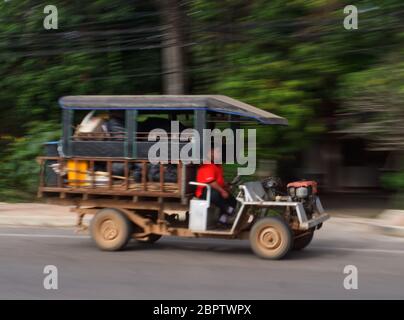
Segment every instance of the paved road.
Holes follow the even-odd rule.
[[[191,239],[166,238],[153,245],[140,245],[134,242],[126,251],[110,253],[97,251],[87,235],[74,235],[71,229],[31,228],[0,228],[0,298],[5,299],[13,298],[24,299],[42,298],[49,299],[104,299],[108,298],[137,299],[280,299],[345,299],[374,298],[387,299],[404,298],[404,239],[372,234],[363,226],[347,222],[343,219],[333,219],[318,232],[311,246],[304,251],[291,254],[285,261],[266,261],[256,258],[250,251],[248,242],[205,239]],[[45,265],[56,265],[59,273],[58,290],[47,291],[43,287],[43,269]],[[343,286],[343,268],[347,265],[355,265],[358,269],[359,290],[345,290]]]

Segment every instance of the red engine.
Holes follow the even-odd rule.
[[[289,195],[293,197],[297,196],[299,198],[304,198],[308,196],[313,194],[317,194],[318,191],[317,186],[317,182],[315,181],[303,181],[305,180],[301,181],[292,182],[287,185],[288,193]]]
[[[318,190],[317,187],[317,182],[313,181],[295,181],[297,182],[292,182],[287,185],[287,190],[288,194],[292,199],[294,201],[302,203],[306,211],[309,216],[313,213],[315,206],[315,202]]]

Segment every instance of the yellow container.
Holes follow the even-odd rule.
[[[89,181],[88,168],[88,163],[87,161],[69,160],[67,161],[68,177],[68,185],[71,186],[88,186],[89,184],[88,179]]]

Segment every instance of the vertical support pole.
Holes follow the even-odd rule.
[[[73,155],[72,154],[71,147],[72,127],[73,115],[73,110],[67,109],[63,109],[62,116],[63,136],[62,146],[64,155],[69,156]]]
[[[125,160],[124,163],[124,167],[125,183],[125,190],[128,190],[129,188],[129,164],[128,160]]]
[[[94,188],[95,186],[95,177],[94,166],[95,168],[94,164],[94,160],[90,160],[90,166],[91,182],[91,188]]]
[[[136,120],[137,110],[126,110],[125,115],[126,129],[125,150],[125,157],[130,158],[134,158],[136,153]]]
[[[137,140],[138,122],[138,111],[136,110],[132,110],[132,115],[133,131],[132,138],[133,136],[132,145],[132,155],[131,157],[136,159],[138,154],[137,153]]]
[[[182,184],[182,163],[180,160],[177,165],[177,179],[178,191],[181,195],[183,198],[184,194],[182,194],[182,189],[183,191]]]
[[[59,188],[65,187],[63,185],[63,178],[64,162],[65,160],[61,158],[58,158],[59,173],[58,175],[57,184]]]
[[[234,137],[232,144],[233,142],[233,148],[234,152],[233,156],[236,162],[237,160],[237,150],[236,145],[237,141],[237,137],[236,135],[237,129],[240,129],[240,123],[236,121],[241,119],[238,119],[240,118],[233,115],[230,115],[230,127],[233,133],[233,137]],[[228,147],[226,146],[225,146],[226,148]],[[227,150],[226,151],[227,153]]]
[[[203,141],[205,140],[203,136],[203,130],[206,129],[207,113],[205,109],[199,109],[194,111],[194,129],[198,132],[200,139],[200,159],[194,159],[196,160],[200,160],[201,162],[207,157],[204,153],[204,145],[211,142]]]
[[[44,176],[45,172],[44,168],[46,161],[45,161],[42,159],[40,159],[40,167],[39,180],[39,184],[38,197],[41,198],[43,194],[42,189],[43,188],[45,183],[44,182]]]
[[[107,170],[109,179],[108,180],[108,189],[111,190],[112,188],[112,165],[111,160],[107,160]]]
[[[77,161],[76,159],[72,160],[74,161],[74,170],[73,168],[74,176],[74,184],[72,184],[76,187],[80,186],[80,182],[81,182],[79,178],[79,175],[80,173],[78,169]]]
[[[160,223],[164,223],[165,219],[164,208],[164,199],[163,197],[159,197],[158,200],[159,205],[158,216],[159,227],[161,227]]]
[[[142,161],[142,178],[143,190],[141,191],[147,191],[147,163],[146,161]]]

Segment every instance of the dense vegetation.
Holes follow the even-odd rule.
[[[396,152],[403,152],[403,133],[404,108],[401,99],[404,93],[403,28],[404,5],[398,0],[371,1],[311,0],[251,0],[189,0],[185,1],[171,1],[184,16],[182,23],[184,60],[187,81],[185,90],[189,93],[221,93],[246,101],[288,118],[290,123],[288,128],[261,129],[259,136],[260,155],[274,159],[285,158],[307,146],[320,135],[337,130],[366,138],[370,148],[383,148]],[[34,159],[41,149],[41,143],[58,137],[60,113],[57,103],[59,97],[66,94],[143,94],[162,93],[161,49],[164,26],[159,15],[162,1],[99,0],[86,4],[81,1],[53,0],[59,11],[59,30],[44,30],[43,23],[45,1],[16,1],[0,2],[0,82],[0,198],[10,200],[14,198],[29,198],[35,192],[37,168]],[[356,4],[359,10],[359,30],[345,30],[343,7],[348,4]],[[385,183],[395,189],[404,189],[403,172],[386,176]]]

